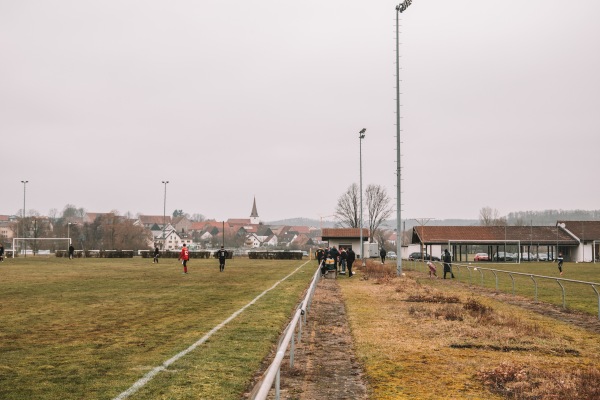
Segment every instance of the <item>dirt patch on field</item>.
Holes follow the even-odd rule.
[[[281,374],[281,399],[296,400],[335,399],[349,399],[356,400],[367,399],[367,389],[363,379],[363,371],[354,354],[351,335],[344,304],[337,281],[332,279],[323,279],[318,284],[303,332],[300,343],[296,342],[296,348],[293,368],[290,368],[289,353],[283,363]],[[274,399],[274,389],[269,397]],[[339,279],[348,279],[343,276]]]

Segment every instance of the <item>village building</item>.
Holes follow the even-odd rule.
[[[590,262],[598,259],[598,247],[600,243],[600,221],[560,221],[554,226],[413,226],[411,243],[419,245],[425,253],[438,258],[446,248],[452,253],[454,261],[459,262],[473,261],[473,255],[479,252],[488,253],[490,261],[516,261],[551,260],[555,259],[559,253],[563,254],[565,261],[578,262]],[[409,254],[402,254],[403,258],[407,258]]]

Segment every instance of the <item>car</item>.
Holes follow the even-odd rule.
[[[388,252],[387,253],[387,258],[392,259],[397,259],[397,255],[394,251],[390,251]]]
[[[547,253],[539,253],[537,257],[538,261],[551,261],[553,260],[551,256],[550,258]]]
[[[486,253],[476,253],[474,257],[474,261],[489,261],[489,255]]]
[[[521,257],[520,255],[522,261],[534,261],[536,260],[536,256],[534,254],[530,253],[523,252],[522,254],[521,252]]]
[[[498,252],[493,255],[493,260],[496,261],[514,261],[516,257],[515,254],[506,252]]]
[[[414,252],[409,255],[408,259],[411,260],[423,260],[440,261],[440,258],[435,256],[431,256],[425,252],[424,256],[423,253],[419,252]]]

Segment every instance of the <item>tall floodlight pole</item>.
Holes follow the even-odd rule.
[[[165,239],[166,219],[166,197],[167,185],[170,181],[161,181],[164,185],[164,198],[163,217],[163,228],[162,243],[162,247],[164,251],[165,249]]]
[[[400,102],[399,55],[399,14],[405,11],[412,1],[413,0],[407,0],[396,6],[396,90],[396,115],[397,119],[396,123],[397,131],[396,143],[397,159],[397,169],[396,173],[397,177],[397,229],[396,227],[397,235],[397,274],[399,277],[402,273],[402,248],[403,232],[401,228],[401,155]]]
[[[26,237],[25,220],[26,200],[26,184],[28,183],[27,179],[20,182],[23,183],[24,187],[23,198],[23,208],[22,217],[23,235],[24,239]],[[22,247],[25,247],[25,242],[23,239],[22,243],[23,243]],[[24,256],[26,257],[26,250],[25,248]]]
[[[363,195],[362,182],[362,139],[364,139],[366,130],[364,127],[359,133],[359,151],[360,173],[360,218],[359,222],[360,230],[360,255],[362,260],[362,264],[363,268],[366,265],[365,260],[364,252],[363,233],[363,203],[362,199]]]

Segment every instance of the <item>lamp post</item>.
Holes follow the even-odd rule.
[[[23,235],[24,239],[26,237],[25,220],[26,199],[26,184],[29,182],[26,180],[22,180],[21,183],[23,183],[24,187],[23,198],[23,208],[22,217]],[[24,244],[26,243],[23,239],[22,244],[23,242],[23,247],[27,246]],[[26,250],[25,248],[24,257],[26,257]]]
[[[396,184],[397,192],[396,200],[397,198],[397,226],[396,230],[398,234],[396,246],[397,248],[397,274],[399,277],[402,273],[402,246],[403,232],[401,228],[401,162],[400,115],[400,94],[399,63],[399,14],[405,11],[412,1],[413,0],[406,0],[396,6],[396,89],[396,125],[397,129],[396,142],[396,156],[397,172],[396,170],[397,182]]]
[[[362,139],[364,139],[366,130],[364,127],[359,133],[359,151],[360,173],[360,218],[359,222],[360,228],[360,248],[362,263],[363,268],[366,264],[364,254],[363,231],[363,204],[362,199],[363,195],[362,182]]]
[[[163,218],[163,226],[162,245],[164,251],[165,249],[165,238],[166,218],[166,193],[167,185],[170,181],[161,181],[164,185],[164,199]]]

